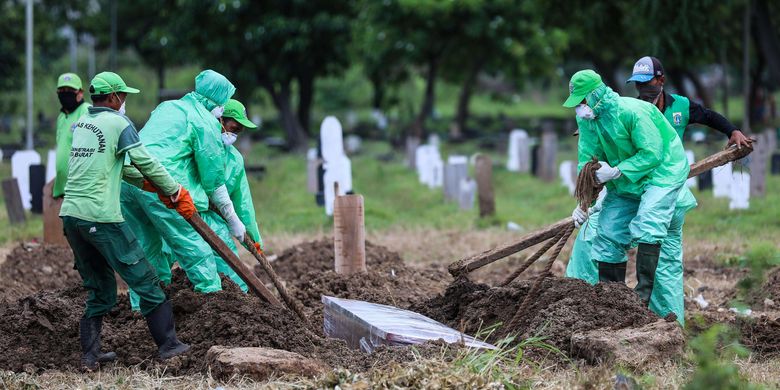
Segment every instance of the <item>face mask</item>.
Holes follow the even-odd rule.
[[[218,119],[221,118],[224,112],[224,106],[218,106],[211,110],[211,111],[214,116]]]
[[[57,92],[58,98],[60,102],[63,109],[69,112],[73,112],[78,105],[78,101],[76,99],[76,92],[64,91],[66,92]]]
[[[227,146],[231,145],[235,142],[237,138],[237,134],[230,132],[225,132],[221,134],[223,143]]]
[[[581,104],[577,106],[576,105],[575,110],[576,114],[579,118],[586,119],[590,120],[595,119],[595,114],[591,108],[585,104]]]
[[[648,83],[637,83],[636,87],[639,94],[638,98],[645,101],[655,104],[660,96],[661,92],[663,91],[663,87],[660,85],[651,85]]]
[[[126,105],[125,107],[126,101],[123,101],[118,111],[120,114],[125,115],[126,113]]]

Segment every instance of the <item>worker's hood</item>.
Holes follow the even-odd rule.
[[[209,69],[201,72],[195,79],[195,92],[191,94],[210,111],[219,106],[224,106],[227,101],[234,94],[236,89],[232,83],[224,76],[219,73]]]

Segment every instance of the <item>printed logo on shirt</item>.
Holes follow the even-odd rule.
[[[674,125],[680,125],[682,121],[682,113],[680,112],[674,112],[673,115],[673,121]]]
[[[97,149],[93,148],[72,148],[71,153],[71,157],[91,157],[95,152],[100,153],[104,153],[106,148],[106,141],[105,137],[102,132],[98,127],[90,123],[78,122],[73,125],[73,131],[78,128],[82,128],[91,131],[97,138],[98,145]]]

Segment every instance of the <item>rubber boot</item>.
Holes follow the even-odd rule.
[[[190,347],[189,345],[181,342],[177,339],[172,308],[170,301],[165,301],[146,317],[147,324],[158,349],[160,359],[165,360],[189,351]]]
[[[649,303],[650,298],[653,290],[654,279],[659,259],[661,244],[652,244],[640,243],[637,248],[636,265],[637,284],[634,290],[644,302]]]
[[[611,282],[616,282],[625,283],[626,266],[625,262],[618,263],[600,262],[597,261],[598,266],[599,280],[600,283]]]
[[[102,329],[102,316],[88,318],[84,317],[80,320],[79,326],[80,340],[82,351],[81,365],[88,370],[94,370],[98,369],[100,363],[114,361],[117,355],[113,352],[100,353],[101,345],[100,337]]]

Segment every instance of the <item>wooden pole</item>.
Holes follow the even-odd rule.
[[[492,162],[489,156],[480,154],[476,158],[475,169],[475,173],[478,190],[479,209],[480,217],[495,216],[495,201],[492,176]]]
[[[13,178],[6,179],[2,181],[2,189],[7,212],[11,224],[17,224],[24,223],[26,220],[24,209],[22,204],[21,195],[17,179],[12,177]]]
[[[64,197],[54,198],[53,193],[54,180],[52,180],[43,187],[43,225],[44,223],[43,239],[45,243],[59,245],[68,245],[67,240],[63,233],[63,225],[59,214]]]
[[[542,229],[528,233],[515,241],[469,257],[462,259],[451,264],[448,268],[449,273],[456,277],[463,275],[527,248],[540,243],[557,235],[561,230],[574,223],[570,216]],[[688,178],[693,177],[711,169],[742,158],[751,153],[754,149],[745,146],[738,148],[732,146],[725,150],[721,151],[691,165]]]
[[[362,195],[346,195],[336,197],[334,201],[334,239],[335,269],[336,273],[347,275],[355,273],[363,273],[367,272],[365,260],[365,242],[364,205]]]

